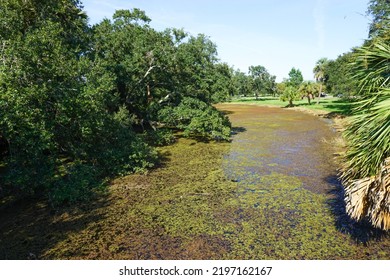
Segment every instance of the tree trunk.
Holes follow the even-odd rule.
[[[310,94],[307,95],[308,100],[308,104],[311,105],[311,103],[312,95]]]
[[[320,83],[320,87],[318,96],[317,103],[316,102],[317,106],[319,103],[322,90],[322,83]]]

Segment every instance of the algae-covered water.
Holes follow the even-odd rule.
[[[248,105],[224,104],[217,107],[227,113],[233,125],[235,134],[228,153],[223,158],[223,170],[227,177],[237,183],[236,200],[240,215],[236,217],[241,224],[240,232],[237,236],[234,256],[244,258],[313,259],[390,258],[389,238],[382,232],[374,230],[366,224],[351,221],[345,213],[343,198],[342,186],[337,177],[338,164],[335,159],[336,148],[333,143],[338,136],[335,131],[330,120],[286,109]]]
[[[255,178],[273,173],[294,177],[300,181],[302,187],[315,193],[326,193],[332,188],[335,181],[337,172],[333,157],[334,151],[329,143],[337,136],[332,128],[328,119],[323,119],[307,114],[298,113],[295,111],[278,108],[262,107],[247,105],[219,105],[220,109],[228,113],[234,127],[233,130],[236,134],[233,139],[229,154],[224,159],[224,169],[228,175],[238,181],[251,181],[255,183]]]
[[[334,148],[332,143],[337,134],[333,131],[329,121],[313,116],[290,110],[243,105],[223,104],[217,107],[228,115],[235,129],[231,143],[205,142],[179,137],[174,145],[159,148],[161,164],[147,174],[137,174],[119,178],[112,181],[107,192],[95,201],[54,212],[42,201],[28,203],[21,206],[1,210],[0,231],[0,259],[24,259],[28,258],[49,259],[390,259],[390,237],[385,233],[374,229],[366,224],[351,221],[345,213],[341,186],[337,180],[337,164],[333,158]]]

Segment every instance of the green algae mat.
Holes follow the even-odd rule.
[[[291,110],[244,105],[223,104],[217,107],[228,114],[232,122],[234,134],[231,143],[206,143],[180,137],[174,145],[158,148],[162,160],[160,166],[147,174],[126,176],[112,181],[106,193],[90,203],[58,212],[52,212],[44,202],[38,201],[1,211],[0,232],[0,258],[6,259],[211,259],[390,259],[390,238],[388,234],[372,228],[364,223],[357,223],[348,219],[343,206],[342,187],[337,179],[337,164],[333,158],[334,150],[331,142],[336,136],[329,121]]]

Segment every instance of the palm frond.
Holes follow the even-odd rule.
[[[358,220],[367,217],[373,225],[386,230],[390,230],[390,86],[390,46],[382,42],[377,42],[369,46],[363,47],[358,50],[354,65],[356,73],[355,78],[360,80],[360,93],[362,97],[355,105],[354,111],[355,115],[350,121],[345,133],[348,145],[348,150],[346,154],[346,162],[343,170],[342,179],[345,186],[346,194],[345,198],[347,211],[350,216]]]
[[[366,177],[361,179],[353,180],[348,181],[345,187],[346,191],[346,208],[349,215],[353,218],[357,220],[367,217],[373,226],[386,230],[390,229],[390,157],[383,162],[381,170],[377,176]]]

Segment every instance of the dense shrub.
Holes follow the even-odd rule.
[[[173,144],[176,140],[176,139],[171,129],[163,128],[160,128],[156,129],[146,130],[143,136],[146,142],[153,146],[163,146]]]
[[[201,137],[206,139],[223,140],[228,140],[230,136],[230,131],[231,125],[229,119],[224,115],[212,106],[204,102],[194,98],[186,97],[175,107],[168,106],[162,109],[159,113],[159,117],[167,126],[176,127],[183,130],[185,136],[190,136]]]

